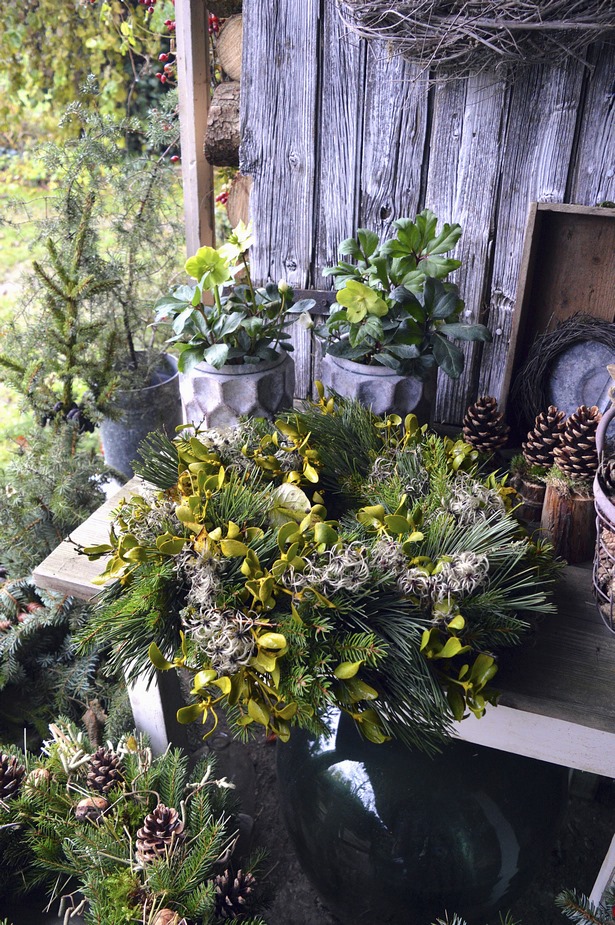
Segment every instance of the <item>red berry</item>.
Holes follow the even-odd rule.
[[[167,76],[164,74],[162,74],[159,79],[160,79],[160,82],[164,84],[165,83],[167,82]]]
[[[155,77],[159,79],[161,79],[163,75],[162,72],[156,72]]]
[[[168,28],[172,23],[173,21],[169,19],[168,19],[164,21],[164,25]]]
[[[158,58],[159,61],[164,62],[168,61],[169,57],[169,54],[165,53],[161,53]]]
[[[179,162],[180,158],[178,155],[173,155],[172,157],[171,155],[170,161],[171,163],[175,163]]]

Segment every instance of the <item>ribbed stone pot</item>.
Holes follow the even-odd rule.
[[[425,379],[412,376],[401,376],[385,366],[367,366],[345,359],[326,354],[323,359],[321,378],[324,386],[344,397],[357,400],[376,414],[396,413],[403,417],[410,413],[414,413],[422,424],[430,421],[435,400],[437,383],[437,370],[435,366]]]
[[[273,418],[280,409],[293,407],[295,376],[294,363],[291,357],[285,352],[272,362],[259,364],[225,365],[218,371],[205,362],[198,364],[187,373],[180,373],[180,388],[185,422],[196,425],[203,423],[208,428],[222,428],[234,426],[242,416]]]
[[[166,353],[153,373],[150,385],[140,389],[118,390],[113,401],[122,414],[116,421],[105,417],[100,428],[101,439],[106,463],[130,479],[134,474],[132,464],[138,454],[138,448],[143,439],[153,431],[162,430],[172,439],[175,435],[175,430],[182,422],[182,411],[176,358]]]

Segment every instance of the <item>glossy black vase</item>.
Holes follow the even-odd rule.
[[[471,922],[482,923],[499,910],[508,907],[530,882],[556,838],[567,802],[568,770],[558,766],[462,742],[452,742],[434,759],[393,742],[378,746],[363,740],[349,717],[333,715],[330,736],[317,739],[295,731],[288,743],[278,745],[278,781],[283,815],[303,869],[331,911],[344,923],[426,925],[446,911],[458,913]]]

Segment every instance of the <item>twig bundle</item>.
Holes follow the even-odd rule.
[[[538,3],[527,0],[406,0],[393,4],[386,0],[338,0],[340,14],[347,26],[366,39],[388,40],[396,52],[425,65],[426,69],[438,67],[459,76],[488,69],[503,69],[513,65],[547,62],[554,64],[571,56],[582,58],[585,47],[615,28],[615,3],[611,0],[547,0]]]

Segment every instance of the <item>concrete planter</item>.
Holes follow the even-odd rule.
[[[185,423],[198,425],[202,423],[208,428],[223,428],[235,425],[242,416],[273,418],[280,409],[292,407],[295,381],[294,362],[285,351],[275,361],[260,364],[226,365],[218,371],[205,362],[196,365],[189,373],[180,373],[180,388]]]
[[[436,366],[424,380],[412,376],[400,376],[390,369],[382,366],[366,366],[352,361],[327,354],[323,357],[322,378],[324,386],[347,398],[355,399],[378,415],[396,413],[403,417],[410,413],[414,413],[421,423],[430,422],[437,388],[437,371]]]
[[[115,420],[105,418],[100,426],[101,439],[106,463],[130,479],[134,474],[131,463],[136,458],[139,445],[150,432],[162,429],[172,439],[175,435],[175,429],[183,422],[179,386],[179,377],[176,358],[165,354],[152,376],[152,384],[142,389],[118,390],[114,401],[122,416]]]

